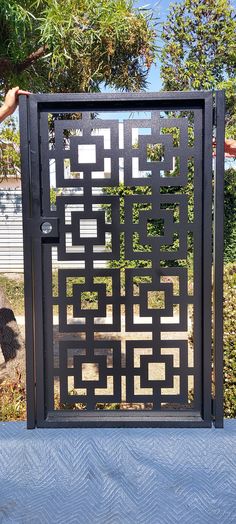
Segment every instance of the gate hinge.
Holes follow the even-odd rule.
[[[217,124],[217,112],[216,107],[213,107],[213,126],[215,126],[216,128]]]
[[[212,418],[215,419],[215,398],[212,398],[211,401],[211,410]]]

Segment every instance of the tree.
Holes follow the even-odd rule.
[[[5,92],[9,86],[16,85],[35,91],[59,91],[64,92],[99,91],[102,84],[125,90],[136,91],[145,88],[147,74],[156,52],[155,40],[156,34],[156,20],[152,11],[148,9],[134,9],[133,0],[63,0],[1,0],[0,11],[1,40],[0,47],[0,91]]]
[[[236,13],[229,0],[184,0],[179,4],[173,3],[163,29],[162,36],[164,44],[161,59],[162,63],[161,72],[165,90],[195,90],[221,88],[226,89],[227,116],[227,137],[236,137],[236,83],[235,79],[236,61]]]
[[[236,78],[230,78],[219,83],[217,87],[219,89],[224,89],[226,98],[226,138],[231,138],[236,140]]]
[[[161,72],[165,90],[176,90],[225,89],[226,97],[226,137],[236,139],[236,82],[235,78],[236,62],[235,44],[236,30],[236,13],[229,0],[184,0],[179,4],[172,4],[170,12],[164,25],[162,34],[164,45],[161,58],[162,62]],[[235,223],[234,210],[231,204],[235,199],[235,169],[228,169],[225,174],[225,195],[226,201],[224,235],[225,239],[225,261],[234,261],[235,253],[234,245],[235,239]]]
[[[99,91],[102,84],[125,90],[137,91],[145,87],[147,74],[155,55],[156,23],[152,11],[145,9],[134,9],[133,0],[62,0],[0,0],[0,26],[1,30],[0,53],[0,94],[4,94],[10,86],[17,85],[38,92],[50,91],[57,92]],[[18,330],[10,304],[6,302],[5,295],[0,288],[0,344],[6,361],[16,357],[21,346]],[[1,178],[11,173],[16,174],[19,162],[19,153],[18,149],[19,137],[16,130],[12,127],[5,126],[0,135]],[[12,324],[9,332],[10,320]]]
[[[0,183],[5,179],[10,176],[16,178],[20,177],[20,135],[19,131],[16,127],[15,119],[9,117],[4,123],[0,131]]]
[[[235,11],[228,0],[184,0],[179,4],[172,4],[171,9],[163,28],[162,36],[164,43],[162,54],[162,66],[161,71],[165,89],[185,90],[190,89],[212,89],[227,76],[232,79],[235,75],[236,60],[235,47],[236,25]]]
[[[225,262],[232,262],[232,263],[236,261],[236,169],[230,168],[225,171],[224,182],[224,256]]]

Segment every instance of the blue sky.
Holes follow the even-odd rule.
[[[169,5],[174,2],[167,0],[159,0],[159,2],[152,0],[146,3],[145,1],[138,1],[134,3],[138,6],[148,5],[153,7],[157,13],[160,20],[160,29],[161,31],[162,23],[165,21],[169,11]],[[149,83],[148,87],[148,91],[159,91],[162,86],[160,75],[160,65],[157,60],[157,65],[151,67],[148,79]],[[161,45],[161,41],[162,40],[158,39],[158,45]],[[179,2],[183,0],[177,0]]]

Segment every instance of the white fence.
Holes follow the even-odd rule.
[[[0,189],[0,272],[10,273],[11,272],[23,272],[23,241],[22,218],[22,206],[21,189]]]
[[[18,273],[23,273],[23,239],[22,216],[22,198],[20,189],[10,188],[12,189],[0,189],[0,272],[9,273],[15,272]],[[81,223],[81,237],[97,237],[96,220],[83,220]],[[57,262],[57,248],[52,248],[53,267],[83,267],[83,263],[74,261],[62,262]],[[73,247],[71,244],[71,239],[69,235],[66,241],[66,249],[68,253],[79,252],[83,252],[83,247]],[[70,223],[71,215],[71,211],[68,206],[65,218],[67,223]],[[98,267],[106,267],[106,260],[99,261]],[[95,246],[95,251],[97,250]]]

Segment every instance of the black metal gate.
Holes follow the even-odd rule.
[[[195,93],[71,94],[36,95],[20,98],[24,236],[28,414],[28,427],[111,426],[211,426],[213,419],[218,427],[222,426],[222,305],[224,96],[222,92],[193,92]],[[215,265],[213,298],[217,305],[214,315],[214,346],[212,351],[212,184],[212,141],[214,124],[216,128],[217,151],[214,187],[215,191],[214,239]]]

